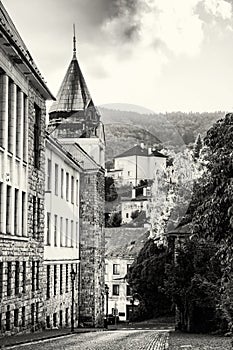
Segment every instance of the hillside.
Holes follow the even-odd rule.
[[[106,160],[110,159],[118,154],[140,142],[144,141],[148,145],[158,144],[160,140],[163,145],[170,145],[179,147],[185,144],[193,143],[199,132],[203,138],[204,137],[208,129],[218,120],[224,117],[224,112],[214,112],[210,113],[206,112],[202,113],[189,113],[177,112],[162,114],[144,114],[135,112],[115,110],[104,108],[99,108],[102,116],[102,120],[105,126],[106,140]]]

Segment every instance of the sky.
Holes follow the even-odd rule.
[[[116,103],[125,103],[142,106],[155,112],[186,111],[220,111],[231,112],[233,108],[233,0],[39,0],[1,0],[11,17],[52,93],[56,95],[72,57],[73,22],[76,26],[77,54],[80,65],[93,99],[96,105]]]

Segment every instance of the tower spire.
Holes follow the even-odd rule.
[[[77,58],[76,57],[76,41],[75,28],[75,24],[73,24],[73,59]]]

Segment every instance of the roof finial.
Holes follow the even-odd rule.
[[[75,28],[75,24],[73,24],[73,58],[76,58],[76,43]]]

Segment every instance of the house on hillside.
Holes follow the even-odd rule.
[[[155,173],[157,169],[166,167],[166,161],[167,157],[161,153],[151,148],[146,148],[143,142],[139,145],[137,145],[119,155],[114,158],[114,169],[109,169],[106,176],[113,177],[116,183],[116,186],[128,185],[133,186],[137,186],[141,180],[153,180]]]
[[[126,277],[128,270],[144,245],[149,235],[145,228],[128,228],[121,227],[117,228],[112,228],[106,229],[105,262],[105,282],[109,289],[108,304],[108,313],[117,317],[121,321],[131,320],[133,311],[132,308],[133,295],[127,282]],[[105,306],[105,313],[106,311],[106,304]]]

